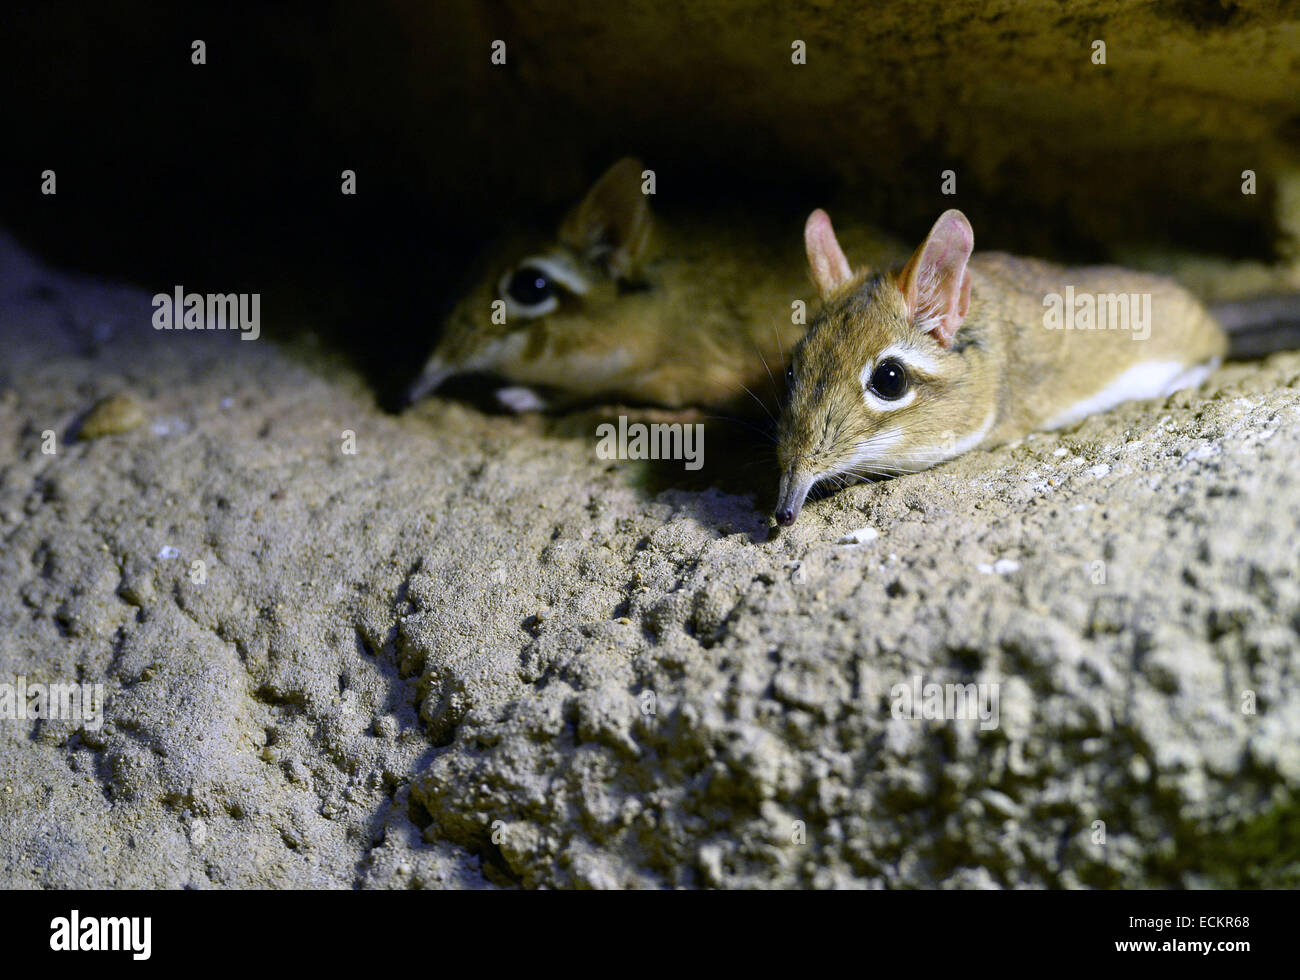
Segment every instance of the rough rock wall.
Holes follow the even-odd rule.
[[[836,188],[873,218],[920,231],[937,214],[941,170],[956,170],[960,204],[1007,228],[1006,240],[1050,250],[1052,243],[1158,241],[1209,249],[1278,246],[1300,256],[1300,212],[1278,219],[1278,187],[1300,164],[1300,9],[1293,0],[1212,0],[952,3],[945,0],[785,4],[632,2],[615,6],[518,0],[498,5],[396,3],[390,8],[407,41],[393,61],[404,95],[389,102],[391,132],[402,132],[401,113],[436,121],[449,95],[474,107],[453,137],[464,158],[424,152],[431,181],[463,186],[494,174],[490,186],[547,199],[547,181],[579,181],[606,161],[631,150],[692,181]],[[1258,173],[1260,194],[1243,196],[1241,173],[1248,168]],[[490,64],[489,45],[498,38],[507,44],[507,65]],[[806,64],[791,63],[795,41],[806,44]],[[1095,41],[1105,42],[1105,64],[1094,64]]]

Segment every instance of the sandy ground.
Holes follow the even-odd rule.
[[[0,885],[122,887],[1231,886],[1300,885],[1300,559],[1300,354],[1223,368],[1201,391],[1125,408],[1066,431],[813,502],[795,527],[778,535],[766,517],[775,478],[759,443],[711,426],[703,475],[596,458],[593,414],[555,420],[496,416],[437,399],[399,417],[382,413],[358,378],[322,359],[229,335],[154,332],[144,292],[52,273],[0,240],[0,681],[103,683],[108,702],[102,726],[29,718],[0,720]],[[893,687],[918,683],[996,684],[997,723],[893,717]],[[139,406],[138,426],[121,410],[97,439],[72,438],[97,401],[124,392]]]

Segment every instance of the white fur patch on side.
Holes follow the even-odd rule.
[[[1049,430],[1061,428],[1079,421],[1091,415],[1107,411],[1127,401],[1162,397],[1179,390],[1201,384],[1218,365],[1220,359],[1216,358],[1209,362],[1191,366],[1179,361],[1163,361],[1142,363],[1129,368],[1094,395],[1081,400],[1044,423],[1043,428]]]
[[[1221,358],[1215,357],[1209,361],[1189,368],[1181,375],[1174,379],[1163,394],[1167,395],[1179,390],[1198,387],[1205,382],[1208,378],[1221,364]]]

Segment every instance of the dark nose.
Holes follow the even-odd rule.
[[[797,516],[797,511],[791,507],[781,507],[776,510],[774,515],[777,522],[780,526],[789,526],[793,524]]]

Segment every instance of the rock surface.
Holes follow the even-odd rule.
[[[0,886],[610,887],[615,886],[1295,886],[1300,883],[1300,469],[1300,354],[1223,368],[1203,390],[1123,408],[1072,429],[812,503],[794,528],[777,535],[765,515],[773,477],[758,455],[735,484],[706,467],[711,488],[692,488],[670,467],[597,460],[593,418],[507,418],[437,399],[400,418],[382,413],[354,374],[320,356],[218,333],[154,332],[142,291],[52,273],[3,240],[0,252],[0,681],[103,683],[108,702],[102,727],[49,720],[0,720]],[[997,725],[893,717],[893,687],[921,683],[997,684]],[[88,407],[121,392],[143,406],[145,425],[85,442],[68,440]]]
[[[565,202],[583,189],[577,184],[552,195],[548,183],[565,174],[578,181],[619,154],[635,151],[664,174],[664,187],[709,174],[729,182],[834,187],[876,220],[920,234],[943,208],[942,173],[951,167],[960,201],[979,227],[996,227],[1018,250],[1041,252],[1064,240],[1111,247],[1119,241],[1148,240],[1232,253],[1224,238],[1268,242],[1300,262],[1300,13],[1294,0],[995,0],[983,3],[895,0],[865,4],[755,4],[737,0],[702,5],[636,0],[613,7],[510,0],[487,14],[475,0],[453,0],[436,8],[394,4],[390,12],[413,44],[385,60],[386,74],[367,83],[365,43],[346,54],[354,71],[338,73],[334,48],[306,50],[307,72],[333,100],[352,106],[350,126],[402,134],[406,117],[441,118],[454,103],[471,107],[454,127],[462,146],[485,151],[444,154],[442,138],[416,144],[430,188],[450,185],[488,196],[520,194],[515,214],[540,198]],[[361,36],[368,9],[331,26],[348,37]],[[528,150],[528,167],[516,153],[492,153],[502,131]],[[506,65],[491,63],[492,43],[506,44]],[[439,83],[430,85],[429,51],[438,51]],[[1257,194],[1242,194],[1242,173],[1256,175]]]

